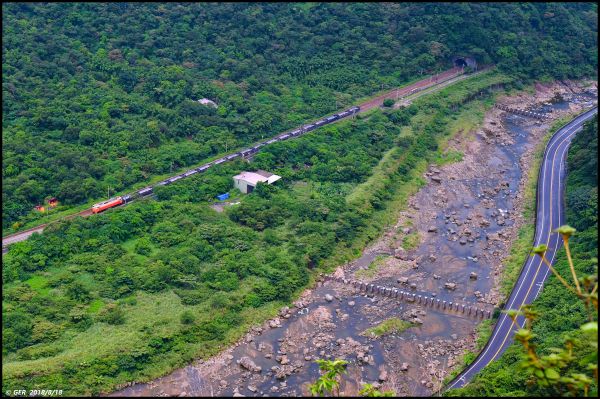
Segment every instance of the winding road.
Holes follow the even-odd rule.
[[[555,133],[547,145],[538,178],[536,228],[534,246],[544,244],[548,245],[547,257],[552,264],[556,254],[562,243],[560,235],[551,231],[564,224],[564,183],[566,158],[571,141],[575,134],[581,130],[583,124],[597,113],[597,106],[578,116]],[[516,331],[524,326],[525,320],[523,316],[518,316],[516,325],[507,314],[502,313],[488,342],[476,359],[449,384],[446,389],[460,388],[467,384],[480,370],[499,357],[513,341],[513,336]],[[526,261],[519,277],[510,295],[504,310],[518,310],[524,305],[532,303],[537,297],[543,288],[544,281],[550,272],[549,268],[542,262],[540,256],[529,256]]]

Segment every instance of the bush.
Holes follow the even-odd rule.
[[[98,321],[105,322],[111,325],[117,325],[124,324],[125,320],[125,316],[123,310],[117,304],[111,303],[106,306],[99,314]]]
[[[186,310],[181,314],[180,319],[181,323],[185,325],[193,324],[195,321],[195,316],[190,310]]]
[[[392,107],[395,103],[396,102],[392,99],[385,99],[383,102],[383,106],[386,107]]]
[[[135,245],[135,252],[138,254],[146,256],[150,254],[152,251],[153,247],[148,237],[144,237],[140,239],[139,239]]]

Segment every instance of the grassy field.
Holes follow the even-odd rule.
[[[356,277],[363,278],[368,278],[366,279],[372,278],[376,275],[379,269],[384,263],[387,256],[385,255],[378,255],[369,265],[367,269],[363,269],[359,270],[355,273]]]
[[[137,346],[142,350],[150,334],[167,338],[177,336],[183,327],[180,320],[181,314],[186,310],[193,312],[199,324],[212,315],[212,310],[205,305],[191,306],[182,305],[180,298],[172,292],[167,292],[150,295],[139,291],[133,298],[121,301],[126,310],[125,324],[119,325],[111,325],[104,323],[96,323],[87,330],[77,334],[71,334],[49,344],[39,344],[31,346],[25,351],[21,351],[18,358],[12,354],[3,358],[3,381],[26,378],[39,373],[49,374],[56,373],[75,363],[82,367],[90,367],[101,358],[108,358],[115,353],[136,351]],[[259,308],[248,309],[242,313],[243,322],[235,329],[228,331],[224,340],[219,342],[213,341],[208,342],[188,343],[188,350],[184,356],[177,352],[167,353],[150,367],[145,369],[137,380],[144,381],[153,379],[198,357],[208,357],[217,353],[223,348],[238,340],[250,326],[260,319],[274,316],[281,303],[273,303]],[[87,311],[93,314],[98,312],[106,305],[100,300],[91,302]],[[122,384],[131,380],[125,375],[116,375],[116,382]],[[90,389],[86,394],[98,393],[91,387],[101,385],[102,381],[89,382]]]
[[[418,233],[414,232],[407,235],[403,238],[403,247],[405,250],[409,250],[414,249],[418,247],[420,243],[420,237]]]
[[[402,320],[398,318],[391,318],[384,321],[373,327],[369,328],[360,334],[369,337],[379,337],[390,334],[396,334],[400,333],[414,325],[407,321]]]

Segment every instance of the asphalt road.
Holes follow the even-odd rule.
[[[597,112],[597,106],[577,117],[555,133],[547,144],[538,180],[535,246],[545,244],[549,247],[546,255],[549,261],[553,263],[556,252],[563,243],[560,235],[551,231],[565,223],[564,210],[564,190],[565,162],[569,146],[574,135],[581,130],[583,123],[594,116]],[[516,325],[507,314],[502,313],[488,342],[474,362],[470,365],[449,384],[446,389],[460,388],[467,384],[474,376],[487,365],[499,357],[513,341],[514,333],[524,325],[525,319],[519,315]],[[503,310],[518,310],[524,305],[532,303],[537,297],[543,288],[544,281],[550,272],[549,268],[542,262],[540,256],[530,256],[527,260]]]

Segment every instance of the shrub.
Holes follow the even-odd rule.
[[[125,320],[125,316],[123,311],[121,307],[114,303],[106,305],[106,306],[99,314],[98,321],[105,322],[111,325],[117,325],[124,324]]]
[[[181,314],[180,319],[181,323],[185,325],[193,324],[195,321],[195,316],[190,310],[186,310]]]

